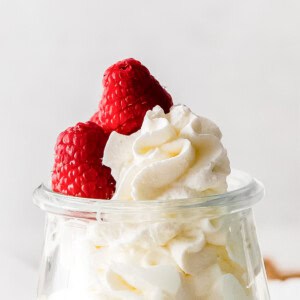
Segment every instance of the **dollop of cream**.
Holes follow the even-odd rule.
[[[226,151],[221,142],[221,133],[219,129],[211,120],[195,115],[187,106],[179,105],[173,107],[168,115],[158,106],[147,112],[140,130],[132,135],[128,136],[113,132],[110,137],[105,148],[103,163],[111,168],[113,176],[117,183],[116,192],[113,199],[124,200],[145,200],[168,199],[178,199],[196,197],[225,192],[227,188],[226,178],[230,172],[230,166]]]

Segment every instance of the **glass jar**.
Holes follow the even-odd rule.
[[[206,299],[248,300],[253,299],[265,300],[269,298],[264,268],[257,240],[251,206],[263,197],[264,189],[258,181],[239,171],[234,171],[228,178],[229,190],[224,194],[192,199],[129,202],[114,200],[109,201],[77,198],[55,193],[42,184],[34,193],[34,202],[46,212],[46,234],[40,273],[38,292],[38,299],[48,300],[145,299],[161,300],[170,299]]]

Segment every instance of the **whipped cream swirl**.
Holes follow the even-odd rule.
[[[194,114],[186,106],[180,105],[173,107],[168,115],[158,106],[147,112],[141,130],[129,136],[122,135],[115,132],[111,134],[105,149],[103,163],[111,168],[113,176],[117,183],[114,199],[125,200],[145,200],[190,198],[225,192],[227,188],[226,178],[230,172],[230,167],[227,153],[220,140],[222,135],[219,129],[212,121]]]

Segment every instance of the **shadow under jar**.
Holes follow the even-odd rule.
[[[172,299],[188,300],[193,299],[202,300],[250,300],[254,299],[265,300],[269,298],[264,268],[257,240],[251,206],[263,197],[264,191],[263,187],[259,182],[243,172],[233,171],[228,180],[228,193],[193,199],[142,201],[95,200],[72,197],[55,193],[42,184],[34,193],[34,202],[42,209],[46,211],[46,220],[45,241],[41,265],[38,292],[38,300],[143,299],[163,300]]]

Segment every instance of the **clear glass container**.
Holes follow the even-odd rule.
[[[145,299],[161,300],[170,299],[188,300],[192,299],[263,300],[269,299],[266,277],[257,239],[252,211],[252,206],[263,197],[264,191],[262,184],[241,171],[234,171],[228,178],[229,189],[227,193],[195,199],[188,199],[157,201],[140,201],[132,202],[85,199],[61,195],[53,192],[43,184],[34,191],[34,202],[46,212],[45,241],[41,265],[38,292],[38,299],[48,300]]]

